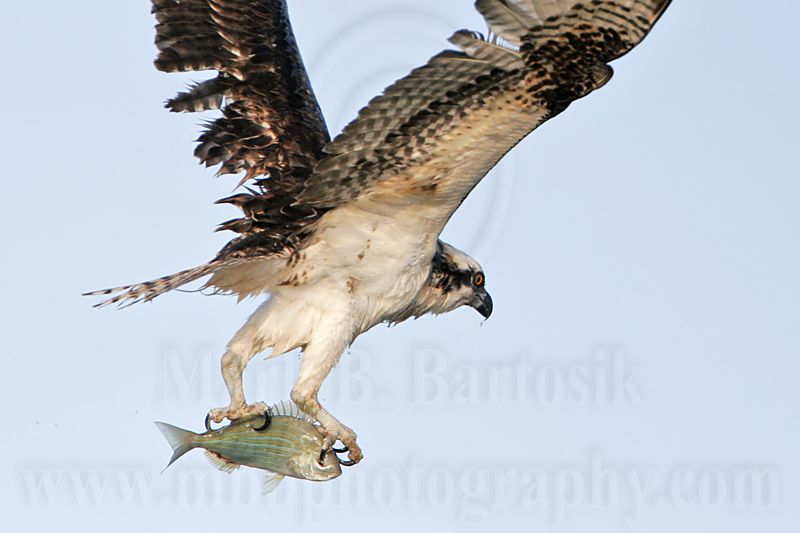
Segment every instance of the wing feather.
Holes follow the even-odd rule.
[[[199,138],[195,154],[206,166],[219,166],[218,174],[242,174],[240,185],[249,182],[247,192],[220,201],[241,207],[244,217],[221,225],[221,229],[233,230],[243,235],[226,249],[247,247],[241,242],[246,239],[267,247],[262,253],[268,253],[290,233],[316,215],[314,211],[288,207],[321,157],[323,148],[330,139],[319,105],[313,92],[290,25],[286,0],[151,0],[157,23],[155,43],[159,51],[155,64],[158,69],[167,72],[216,70],[218,74],[215,78],[194,85],[167,102],[167,107],[173,112],[196,112],[221,109],[223,115],[209,122]]]
[[[449,39],[461,50],[442,52],[373,99],[345,129],[324,149],[327,157],[318,164],[298,199],[303,204],[321,207],[333,207],[366,195],[385,194],[387,188],[402,183],[403,190],[440,190],[445,221],[462,200],[505,153],[540,124],[563,111],[571,103],[607,83],[613,72],[607,64],[631,50],[645,37],[672,0],[476,0],[476,7],[499,40],[485,39],[479,34],[462,30]]]
[[[492,64],[479,58],[469,58],[461,54],[450,51],[445,51],[435,56],[424,66],[413,70],[408,76],[397,81],[362,109],[357,119],[349,124],[338,137],[325,148],[327,154],[348,154],[346,160],[335,161],[334,158],[329,158],[321,163],[316,172],[338,165],[356,161],[360,155],[385,143],[386,133],[397,129],[412,117],[423,111],[433,103],[445,97],[448,92],[457,90],[481,76],[488,75],[493,68]]]
[[[459,50],[442,52],[373,99],[332,143],[312,91],[289,24],[285,0],[152,0],[157,22],[158,68],[165,71],[217,70],[219,76],[193,86],[168,102],[170,110],[190,112],[222,108],[222,117],[210,123],[200,138],[196,154],[207,165],[221,165],[220,174],[242,172],[253,188],[220,201],[239,207],[246,216],[221,225],[240,234],[208,264],[154,281],[94,293],[112,296],[106,303],[129,303],[150,299],[192,281],[226,270],[230,282],[216,287],[235,292],[239,277],[253,278],[249,269],[235,270],[242,264],[278,253],[285,254],[300,247],[323,212],[362,198],[381,203],[385,216],[392,216],[392,209],[418,209],[417,202],[426,204],[425,216],[438,217],[442,227],[471,190],[506,152],[543,122],[563,111],[570,103],[607,83],[613,73],[608,63],[630,51],[646,36],[672,0],[477,0],[476,4],[497,40],[466,31],[457,32],[450,40]],[[429,223],[419,231],[431,232]]]

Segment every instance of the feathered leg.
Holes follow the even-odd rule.
[[[315,342],[308,345],[304,351],[297,380],[291,392],[291,399],[303,412],[316,419],[321,425],[325,438],[323,446],[324,451],[331,449],[338,439],[348,448],[348,456],[352,464],[358,463],[363,457],[362,451],[356,442],[357,436],[353,430],[343,424],[320,405],[318,398],[318,392],[324,380],[338,361],[349,342],[346,338],[340,337],[337,342]]]

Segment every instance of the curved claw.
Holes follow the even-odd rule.
[[[269,428],[271,424],[271,421],[272,417],[269,409],[267,409],[264,413],[263,415],[265,419],[263,425],[259,427],[253,427],[252,429],[259,432],[263,431]]]
[[[337,448],[333,447],[329,450],[337,455],[337,459],[340,465],[348,467],[353,466],[358,462],[350,460],[345,460],[338,457],[338,454],[346,453],[349,452],[349,447],[345,445],[341,448]],[[323,450],[321,456],[321,460],[327,451],[327,450]]]
[[[210,414],[207,414],[205,418],[204,424],[207,431],[209,432],[216,431],[211,425],[211,423]]]
[[[341,448],[336,448],[322,449],[320,453],[319,462],[321,464],[323,464],[325,457],[329,452],[332,453],[337,454],[337,459],[340,465],[347,466],[352,466],[356,464],[356,462],[348,460],[343,460],[338,457],[338,454],[346,453],[350,450],[346,445]]]

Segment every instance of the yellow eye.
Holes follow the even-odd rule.
[[[484,274],[479,272],[479,273],[474,274],[472,282],[474,286],[479,288],[483,286],[485,283],[485,278]]]

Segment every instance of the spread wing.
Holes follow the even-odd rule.
[[[218,201],[237,205],[246,216],[221,224],[220,229],[234,230],[242,235],[223,251],[250,246],[262,247],[266,253],[283,246],[282,238],[318,215],[315,209],[291,204],[321,156],[323,147],[330,139],[325,123],[298,50],[288,16],[286,0],[151,0],[157,21],[156,42],[159,53],[154,65],[163,72],[214,70],[218,76],[195,85],[166,103],[173,112],[198,112],[221,108],[222,116],[208,123],[198,142],[195,154],[206,166],[219,165],[219,174],[243,174],[242,184],[248,183],[247,192]]]
[[[157,20],[158,68],[165,71],[217,70],[218,75],[167,102],[172,111],[202,111],[221,107],[223,116],[210,123],[199,139],[196,155],[208,166],[220,165],[220,174],[243,173],[250,191],[220,201],[239,205],[246,215],[221,226],[241,233],[206,265],[146,283],[91,293],[114,296],[102,304],[147,300],[192,281],[247,261],[296,248],[324,212],[365,197],[376,204],[369,207],[392,217],[394,208],[427,207],[420,220],[438,218],[442,226],[471,190],[508,150],[543,122],[563,111],[571,102],[604,85],[613,75],[608,63],[633,49],[648,33],[672,0],[477,0],[476,7],[485,18],[493,36],[488,39],[462,29],[450,39],[460,50],[442,52],[373,99],[332,143],[312,91],[290,27],[285,0],[152,0]]]
[[[613,72],[607,64],[631,50],[648,34],[671,0],[477,0],[476,7],[489,24],[490,38],[462,30],[450,38],[460,51],[445,51],[433,57],[429,62],[387,88],[383,94],[370,102],[344,131],[325,147],[326,158],[319,163],[299,198],[304,204],[328,208],[363,197],[387,198],[417,192],[440,203],[441,215],[445,222],[472,189],[506,152],[540,124],[564,110],[570,103],[607,83]]]

